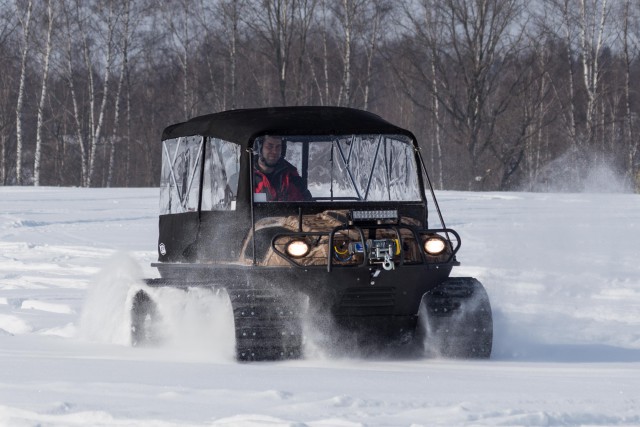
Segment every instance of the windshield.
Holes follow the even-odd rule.
[[[254,182],[254,200],[258,202],[291,201],[340,201],[344,200],[365,201],[421,201],[421,196],[414,150],[411,139],[402,135],[372,135],[315,136],[283,136],[271,135],[259,138],[254,145],[256,171]]]

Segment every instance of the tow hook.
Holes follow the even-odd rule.
[[[395,265],[389,254],[385,254],[383,263],[382,264],[383,268],[388,271],[393,270],[395,267]]]

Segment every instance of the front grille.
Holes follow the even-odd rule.
[[[389,307],[393,307],[395,304],[395,287],[360,287],[347,289],[343,295],[340,304],[340,308],[366,308]]]

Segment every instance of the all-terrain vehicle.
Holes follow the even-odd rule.
[[[492,345],[492,317],[488,297],[482,285],[472,277],[449,277],[462,241],[456,231],[446,228],[414,134],[366,111],[336,107],[282,107],[228,111],[202,116],[166,128],[163,133],[158,252],[157,268],[161,278],[145,280],[149,287],[208,288],[226,293],[234,315],[237,360],[272,360],[302,357],[307,336],[319,336],[318,345],[347,350],[368,351],[420,348],[445,357],[489,358]],[[278,198],[276,192],[259,190],[264,174],[258,173],[265,139],[274,137],[281,142],[278,164],[287,164],[303,198]],[[153,321],[161,314],[148,291],[140,290],[134,295],[132,307],[132,343],[137,346],[154,340]],[[437,214],[438,227],[430,228],[430,213]]]

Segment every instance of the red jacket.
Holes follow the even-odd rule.
[[[268,174],[257,168],[254,169],[254,193],[265,193],[267,197],[267,201],[299,201],[310,200],[312,196],[309,191],[305,188],[301,178],[298,173],[295,167],[282,158],[273,172]]]

